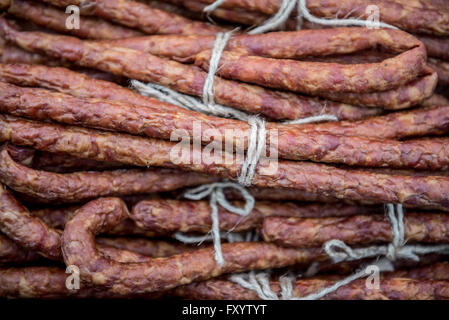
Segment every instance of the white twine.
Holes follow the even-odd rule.
[[[256,274],[254,271],[247,273],[229,275],[229,280],[236,283],[249,290],[256,292],[259,297],[264,300],[317,300],[322,298],[328,294],[337,290],[341,287],[346,285],[356,280],[368,276],[363,267],[361,270],[350,276],[334,283],[332,286],[325,288],[316,293],[311,294],[303,297],[298,297],[294,296],[293,285],[295,278],[291,276],[281,276],[279,279],[279,285],[281,293],[280,297],[270,288],[270,274],[267,272],[261,272]],[[387,259],[381,259],[371,264],[372,265],[377,265],[380,271],[384,272],[387,271],[393,271],[393,264]]]
[[[283,0],[279,9],[277,13],[268,19],[261,25],[248,32],[248,34],[259,34],[264,33],[268,31],[275,30],[284,26],[286,22],[290,16],[295,6],[295,1],[289,0]]]
[[[259,240],[259,235],[255,232],[249,231],[245,233],[229,232],[220,232],[220,239],[226,239],[229,243],[236,242],[251,242]],[[213,235],[208,234],[203,236],[198,236],[186,235],[181,232],[176,232],[172,237],[179,241],[188,244],[201,244],[207,241],[214,241]]]
[[[131,80],[130,86],[144,96],[152,97],[164,102],[179,106],[185,109],[219,117],[229,118],[233,118],[247,122],[250,116],[246,113],[233,108],[217,104],[209,105],[204,104],[198,99],[192,96],[180,93],[167,87],[161,85],[150,83],[143,83],[137,80]]]
[[[239,183],[245,186],[250,186],[254,176],[256,166],[265,147],[266,135],[265,121],[255,116],[250,116],[247,120],[250,127],[250,134],[248,138],[248,146],[246,156],[242,165],[241,171],[238,178]],[[215,40],[210,59],[208,74],[205,80],[203,90],[203,103],[209,106],[215,105],[214,96],[214,80],[222,54],[228,42],[232,35],[232,31],[224,33],[218,33]]]
[[[202,98],[204,104],[209,105],[215,105],[214,96],[214,83],[215,75],[218,69],[219,62],[221,58],[223,52],[228,42],[232,35],[233,31],[222,33],[217,33],[213,48],[211,54],[208,73],[204,83],[203,90],[203,94]]]
[[[419,257],[411,251],[413,246],[409,246],[405,247],[404,232],[404,216],[402,204],[392,205],[394,204],[387,204],[387,213],[392,229],[393,238],[390,244],[381,246],[374,246],[356,249],[353,249],[348,246],[341,240],[335,239],[328,241],[324,244],[324,250],[331,258],[335,263],[347,260],[356,260],[376,256],[385,256],[392,261],[399,257],[404,259],[419,260]]]
[[[304,277],[312,277],[319,273],[320,269],[320,263],[316,261],[312,263],[305,272],[304,275]]]
[[[335,19],[320,18],[311,14],[307,7],[307,0],[283,0],[277,13],[267,20],[261,25],[247,33],[252,34],[258,34],[278,29],[285,24],[291,15],[297,3],[297,28],[301,30],[302,24],[302,20],[305,19],[313,23],[329,26],[358,26],[370,28],[385,28],[398,29],[398,28],[387,23],[368,20],[364,20],[355,18]],[[205,12],[210,13],[221,5],[225,0],[218,0],[203,9]]]
[[[379,267],[379,271],[393,271],[394,268],[391,262],[399,258],[420,261],[419,255],[433,253],[449,254],[449,244],[432,246],[410,245],[405,246],[405,231],[403,216],[404,218],[403,208],[401,204],[394,205],[392,204],[387,204],[387,213],[392,227],[393,239],[390,244],[382,246],[375,246],[353,249],[347,245],[342,241],[337,239],[331,240],[325,243],[324,248],[325,252],[330,256],[334,263],[345,261],[358,260],[371,257],[380,256],[387,257],[380,259],[378,263],[374,263]],[[329,287],[301,299],[314,300],[319,299],[343,286],[367,275],[364,271],[360,271],[340,281]]]
[[[361,259],[379,256],[386,256],[390,260],[390,245],[359,248],[354,249],[346,245],[343,241],[337,240],[332,240],[325,243],[324,249],[331,258],[334,263],[345,261],[361,260]],[[442,244],[440,245],[431,245],[427,246],[419,245],[408,245],[401,247],[396,250],[395,259],[408,259],[414,261],[420,261],[419,256],[432,253],[449,254],[449,244]]]
[[[381,246],[357,249],[362,252],[357,252],[345,244],[343,241],[336,239],[331,240],[325,243],[324,248],[325,252],[330,256],[334,263],[340,262],[346,260],[356,260],[368,257],[384,255],[388,258],[379,260],[380,265],[378,265],[380,271],[394,270],[394,268],[391,262],[398,257],[410,258],[419,260],[418,256],[401,251],[405,243],[404,238],[404,232],[403,209],[401,204],[396,205],[396,210],[394,204],[387,204],[388,216],[392,227],[393,239],[391,243],[387,246]],[[320,299],[328,294],[336,291],[341,287],[350,283],[367,275],[363,269],[357,272],[333,284],[333,285],[301,298],[301,300],[315,300]],[[340,249],[340,251],[335,250],[334,248]]]
[[[245,188],[238,184],[230,182],[218,182],[216,183],[206,184],[190,190],[185,193],[184,197],[191,200],[200,200],[209,197],[209,204],[211,208],[211,216],[212,222],[211,235],[214,245],[215,252],[214,256],[217,263],[220,267],[224,264],[224,262],[221,246],[221,236],[219,226],[218,205],[233,213],[243,216],[247,216],[252,210],[256,201]],[[232,188],[238,190],[244,198],[245,203],[243,208],[233,206],[226,198],[224,192],[225,188]],[[178,233],[174,236],[179,240],[188,243],[202,242],[208,238],[206,237],[190,237]],[[236,234],[227,239],[235,242],[237,236]]]
[[[351,261],[374,257],[385,256],[372,264],[378,266],[380,272],[391,271],[395,270],[392,261],[399,259],[409,259],[415,261],[420,261],[419,256],[432,253],[449,254],[449,244],[435,245],[431,246],[415,245],[405,245],[404,233],[403,208],[400,204],[397,205],[387,204],[387,213],[391,223],[393,236],[393,240],[389,245],[375,246],[353,249],[340,240],[334,239],[325,243],[324,250],[330,257],[335,264],[344,261]],[[270,300],[279,300],[278,296],[272,291],[267,291],[267,281],[269,286],[269,279],[267,274],[258,275],[247,280],[246,275],[239,275],[231,276],[230,280],[235,282],[250,290],[255,291],[261,299]],[[368,276],[363,267],[361,270],[339,281],[328,287],[311,294],[304,297],[295,297],[292,295],[282,295],[282,299],[295,300],[315,300],[320,299],[346,285],[356,280]],[[292,292],[292,280],[288,281],[284,278],[280,283],[281,292]],[[307,271],[305,275],[314,275],[319,269],[319,263],[313,263]]]
[[[256,116],[251,116],[248,121],[248,123],[250,126],[250,134],[248,138],[248,145],[247,149],[246,156],[242,164],[241,170],[238,178],[238,182],[242,185],[246,186],[250,186],[256,171],[256,167],[262,153],[266,145],[266,128],[264,120]]]

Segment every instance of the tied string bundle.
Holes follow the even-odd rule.
[[[200,200],[206,197],[209,197],[209,203],[211,210],[212,225],[211,236],[214,244],[215,256],[215,260],[221,267],[224,263],[221,247],[221,239],[223,236],[219,230],[218,205],[233,213],[243,216],[249,215],[255,205],[255,199],[251,196],[247,190],[238,184],[227,182],[217,182],[219,183],[206,184],[190,190],[185,193],[184,197],[191,200]],[[226,198],[224,194],[224,189],[231,188],[238,190],[244,198],[245,204],[243,208],[233,206]],[[208,239],[206,237],[192,237],[184,235],[181,233],[176,233],[175,238],[185,243],[200,243]],[[229,233],[226,237],[229,242],[239,241],[243,241],[243,237],[240,238],[233,234]]]
[[[381,259],[375,263],[379,268],[380,271],[389,271],[394,268],[390,261],[395,260],[397,257],[415,260],[419,260],[417,254],[421,254],[433,252],[446,252],[447,246],[424,247],[420,246],[405,246],[404,235],[403,210],[401,205],[397,205],[396,216],[393,204],[388,204],[388,213],[392,226],[394,237],[392,243],[387,246],[366,248],[353,250],[340,240],[331,240],[325,244],[325,250],[335,263],[346,260],[355,260],[383,255],[389,259]],[[307,4],[306,0],[283,0],[279,10],[274,16],[264,22],[264,24],[248,32],[250,34],[258,34],[281,28],[286,22],[291,15],[295,7],[297,8],[297,29],[301,28],[303,18],[313,23],[329,26],[360,26],[370,28],[388,28],[397,29],[396,27],[382,22],[375,21],[354,19],[325,19],[316,17],[311,14],[307,8]],[[248,275],[233,275],[230,279],[235,282],[248,289],[255,291],[263,299],[280,299],[269,287],[269,276],[265,273],[260,273],[257,275],[251,273]],[[361,270],[345,279],[336,283],[332,286],[314,294],[301,298],[292,297],[292,278],[280,277],[281,293],[281,299],[297,299],[312,300],[319,299],[345,285],[355,280],[366,276],[365,270]],[[210,13],[221,5],[225,0],[219,0],[204,8],[205,13]],[[308,123],[295,120],[289,122],[295,124]],[[338,248],[345,251],[339,253],[333,248]],[[314,270],[318,268],[315,265]]]
[[[219,228],[218,205],[233,213],[243,216],[250,214],[254,206],[255,200],[243,186],[251,186],[257,165],[266,146],[266,130],[265,121],[256,115],[250,115],[226,106],[216,104],[214,98],[214,81],[220,59],[225,48],[234,31],[223,33],[218,33],[215,40],[210,60],[210,67],[203,88],[202,101],[191,96],[182,94],[164,86],[150,83],[146,84],[136,80],[131,80],[131,88],[143,95],[148,96],[194,111],[221,117],[233,118],[248,122],[250,129],[246,154],[238,178],[238,183],[228,182],[222,182],[204,185],[187,192],[184,196],[192,200],[199,200],[208,197],[211,210],[212,226],[211,235],[214,245],[216,261],[221,267],[224,263],[221,247],[221,236]],[[230,204],[225,197],[223,190],[227,188],[233,188],[239,191],[246,203],[243,208],[236,207]],[[331,115],[324,114],[319,116],[314,116],[284,122],[288,124],[304,124],[325,121],[338,121],[338,117]],[[175,238],[185,243],[200,243],[208,237],[193,237],[176,233]],[[250,239],[254,237],[246,237]]]
[[[441,245],[426,246],[418,245],[407,245],[404,236],[404,223],[403,219],[404,215],[402,205],[387,204],[387,214],[390,221],[393,235],[392,241],[387,245],[373,246],[362,248],[353,249],[340,240],[334,239],[325,243],[323,247],[326,252],[335,264],[344,261],[352,261],[375,257],[381,257],[366,265],[353,274],[341,280],[336,282],[331,286],[303,297],[295,297],[292,292],[294,277],[280,277],[279,282],[281,290],[281,297],[279,298],[276,293],[272,291],[269,285],[269,274],[263,272],[256,275],[251,273],[247,274],[240,274],[232,275],[229,279],[245,288],[256,292],[261,299],[270,300],[318,300],[346,285],[358,279],[368,276],[369,274],[366,270],[366,266],[377,266],[380,272],[394,271],[393,261],[397,259],[407,259],[415,261],[420,261],[419,256],[432,253],[449,254],[449,245],[445,244]],[[317,272],[319,268],[313,263],[305,275],[310,276]]]
[[[313,23],[328,26],[339,27],[354,26],[358,26],[370,28],[388,28],[397,29],[399,28],[383,22],[358,19],[354,18],[334,19],[319,18],[311,14],[307,7],[307,0],[283,0],[277,13],[268,19],[261,25],[249,31],[248,34],[259,34],[274,30],[277,30],[283,27],[293,12],[296,5],[297,11],[297,30],[301,29],[303,18]],[[203,9],[203,12],[209,14],[226,1],[224,0],[218,0]]]

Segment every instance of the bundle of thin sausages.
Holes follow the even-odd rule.
[[[411,1],[395,0],[391,1],[377,0],[368,2],[357,0],[335,1],[307,0],[305,4],[310,13],[317,18],[324,19],[347,19],[354,18],[362,20],[367,19],[372,12],[371,8],[375,6],[382,21],[416,35],[425,45],[430,58],[428,63],[438,74],[440,84],[444,87],[449,86],[449,59],[448,55],[449,49],[449,7],[445,1]],[[224,0],[217,9],[208,13],[218,19],[241,24],[248,26],[261,25],[272,15],[280,10],[283,0],[252,0],[246,1]],[[206,6],[212,4],[215,0],[168,0],[173,4],[193,12],[202,12]],[[295,30],[297,26],[297,10],[294,10],[285,25],[287,30]],[[302,23],[302,28],[320,28],[327,27],[307,20]]]
[[[329,242],[343,243],[353,253],[380,247],[390,250],[398,237],[393,219],[385,213],[385,204],[397,204],[406,211],[399,221],[407,247],[443,247],[449,244],[449,101],[436,83],[445,84],[449,11],[441,0],[401,1],[371,1],[380,8],[381,20],[402,29],[322,28],[305,20],[302,30],[296,30],[296,9],[284,24],[289,31],[249,35],[243,26],[260,25],[281,8],[282,0],[227,0],[208,14],[222,24],[207,22],[203,11],[213,0],[134,1],[130,0],[0,0],[0,42],[0,298],[105,298],[266,299],[270,297],[300,299],[337,287],[318,299],[449,299],[447,249],[424,252],[417,259],[390,252],[338,260],[329,252]],[[201,103],[217,38],[223,32],[232,32],[212,75],[214,102],[264,120],[265,140],[255,139],[253,122],[194,111],[182,101]],[[340,2],[307,0],[307,8],[315,17],[331,19],[338,14],[364,19],[366,2],[351,0]],[[382,272],[378,290],[367,289],[363,279],[346,282],[346,278],[372,262],[371,256],[388,260],[389,272]],[[256,142],[271,153],[256,161],[250,187],[236,187]],[[182,98],[175,101],[147,95],[136,84],[143,88],[156,87]],[[66,6],[79,7],[79,28],[68,28]],[[301,124],[288,122],[324,115],[335,117],[338,121]],[[79,289],[68,286],[66,270],[76,269],[81,281]],[[191,193],[202,188],[214,190],[209,197],[193,198]],[[211,243],[208,235],[218,233],[222,243]],[[253,203],[246,216],[234,208],[244,208]],[[263,294],[254,286],[264,282]],[[285,296],[286,285],[291,289],[289,298]],[[287,272],[301,277],[285,278]],[[220,249],[223,264],[216,258]]]

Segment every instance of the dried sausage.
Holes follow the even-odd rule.
[[[393,235],[391,225],[387,217],[383,215],[372,215],[366,216],[359,215],[347,217],[334,217],[313,219],[307,218],[292,218],[270,217],[265,218],[261,229],[261,233],[265,241],[276,243],[280,245],[300,247],[307,246],[318,246],[332,239],[339,239],[350,245],[365,245],[392,241]],[[407,212],[404,217],[404,237],[408,243],[439,243],[448,242],[449,236],[449,217],[443,213],[417,213]]]
[[[397,141],[374,139],[352,136],[341,136],[327,132],[306,132],[295,126],[288,126],[276,124],[268,124],[267,129],[277,129],[278,137],[277,150],[281,158],[299,160],[306,159],[318,162],[337,163],[342,163],[350,165],[378,167],[387,166],[394,168],[435,169],[445,170],[449,162],[449,151],[443,147],[447,143],[446,139]],[[125,132],[133,134],[143,134],[148,136],[169,139],[174,129],[189,128],[194,135],[195,118],[188,122],[186,118],[174,113],[165,117],[169,119],[167,124],[157,115],[144,107],[115,102],[92,99],[81,99],[41,89],[31,88],[23,88],[0,82],[2,104],[0,110],[18,116],[24,116],[31,119],[42,120],[50,119],[65,123]],[[237,134],[241,138],[249,135],[249,127],[247,123],[227,120],[228,127],[239,131],[233,133],[232,142],[237,143]],[[173,129],[173,115],[179,121]],[[359,146],[364,146],[363,151],[358,151]],[[213,127],[215,123],[210,123],[205,126]],[[432,157],[427,156],[432,153]]]
[[[157,9],[140,2],[125,0],[46,0],[46,2],[64,8],[70,5],[78,5],[81,9],[81,14],[98,16],[132,28],[136,28],[150,34],[214,34],[224,30],[223,28],[210,24],[198,21],[193,21],[176,14]]]
[[[130,217],[142,229],[168,233],[177,231],[186,232],[202,232],[206,233],[210,231],[212,223],[210,215],[211,210],[208,202],[204,201],[149,200],[140,202],[132,208]],[[369,207],[337,205],[324,205],[314,204],[304,205],[295,203],[279,202],[268,202],[258,201],[249,215],[243,217],[232,213],[219,207],[219,213],[220,229],[230,231],[241,232],[259,227],[265,217],[309,217],[348,216],[358,214],[378,213],[383,211],[378,207]],[[234,202],[233,205],[243,207],[242,203]]]
[[[168,289],[195,281],[203,280],[223,274],[255,269],[277,268],[315,260],[326,259],[320,249],[313,249],[297,250],[278,247],[269,244],[252,242],[223,244],[222,249],[225,263],[220,268],[214,259],[213,248],[205,248],[165,258],[159,258],[143,263],[121,264],[98,254],[94,241],[95,234],[112,227],[128,216],[126,205],[118,198],[102,198],[90,202],[80,209],[66,225],[63,235],[63,254],[66,265],[75,265],[79,267],[81,278],[95,286],[107,287],[114,292],[124,294],[133,294],[154,292]]]
[[[202,151],[194,148],[187,159],[181,160],[177,157],[171,158],[170,154],[175,144],[167,141],[151,139],[73,127],[65,127],[0,115],[0,140],[9,141],[14,144],[28,146],[40,150],[57,153],[65,153],[70,155],[102,161],[111,161],[140,166],[156,166],[173,167],[205,173],[235,180],[240,172],[241,165],[237,159],[230,163],[224,163],[221,155],[213,157],[206,162],[196,163],[191,159],[202,159]],[[323,194],[334,198],[382,203],[401,203],[406,205],[446,210],[449,206],[449,178],[444,176],[409,176],[377,173],[367,171],[343,169],[317,163],[294,161],[278,161],[275,172],[267,172],[267,163],[258,163],[253,181],[253,186],[275,188],[292,188],[314,194]],[[432,140],[421,141],[428,144]]]
[[[1,151],[0,172],[0,180],[9,187],[17,191],[41,200],[51,202],[80,202],[87,199],[111,195],[123,195],[169,191],[183,187],[193,186],[216,181],[217,178],[194,173],[160,169],[151,170],[127,169],[108,171],[93,171],[69,173],[63,174],[34,170],[13,161],[9,155],[7,148],[3,147]]]
[[[102,19],[86,17],[81,18],[79,22],[79,28],[72,28],[70,29],[66,27],[66,20],[68,16],[62,11],[56,8],[35,2],[24,0],[9,0],[9,8],[7,8],[7,12],[17,17],[31,21],[36,24],[46,28],[52,29],[59,32],[72,34],[81,38],[98,39],[116,39],[141,36],[143,33],[136,30],[130,29],[122,26],[116,25]]]

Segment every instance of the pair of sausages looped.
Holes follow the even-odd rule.
[[[1,185],[0,192],[0,231],[5,234],[18,245],[25,249],[36,252],[45,257],[52,260],[62,260],[61,243],[61,231],[49,227],[38,218],[30,214],[30,212],[17,201],[12,194]],[[126,250],[122,250],[116,247],[104,245],[98,245],[99,250],[103,256],[125,263],[132,262],[140,262],[149,260],[147,256]],[[3,254],[8,255],[13,247],[18,250],[11,253],[9,257],[12,260],[21,261],[33,259],[37,257],[26,251],[21,250],[6,241]]]
[[[304,30],[295,32],[273,33],[261,35],[236,35],[230,42],[226,51],[221,56],[218,74],[227,78],[279,89],[316,95],[329,92],[333,93],[348,92],[363,93],[390,90],[414,80],[423,69],[427,57],[424,45],[414,37],[404,32],[396,30],[368,30],[361,28],[336,28],[332,29]],[[120,46],[164,56],[186,58],[193,57],[195,64],[208,71],[214,37],[191,36],[187,37],[173,36],[155,36],[112,41],[112,45]],[[399,54],[395,57],[389,57],[382,61],[361,65],[349,65],[321,62],[290,60],[312,56],[346,54],[374,48],[378,46]]]
[[[66,265],[76,265],[80,270],[81,278],[92,285],[109,288],[113,292],[123,294],[135,294],[166,290],[181,285],[218,276],[222,274],[257,269],[278,268],[300,263],[323,260],[325,256],[320,249],[307,249],[301,250],[281,248],[274,245],[262,243],[241,243],[223,244],[222,249],[225,262],[221,268],[216,264],[213,248],[205,248],[165,258],[151,259],[147,262],[123,264],[108,258],[98,253],[94,240],[95,235],[112,228],[129,215],[125,204],[119,198],[101,198],[90,202],[77,211],[74,217],[67,223],[63,234],[62,249]]]

